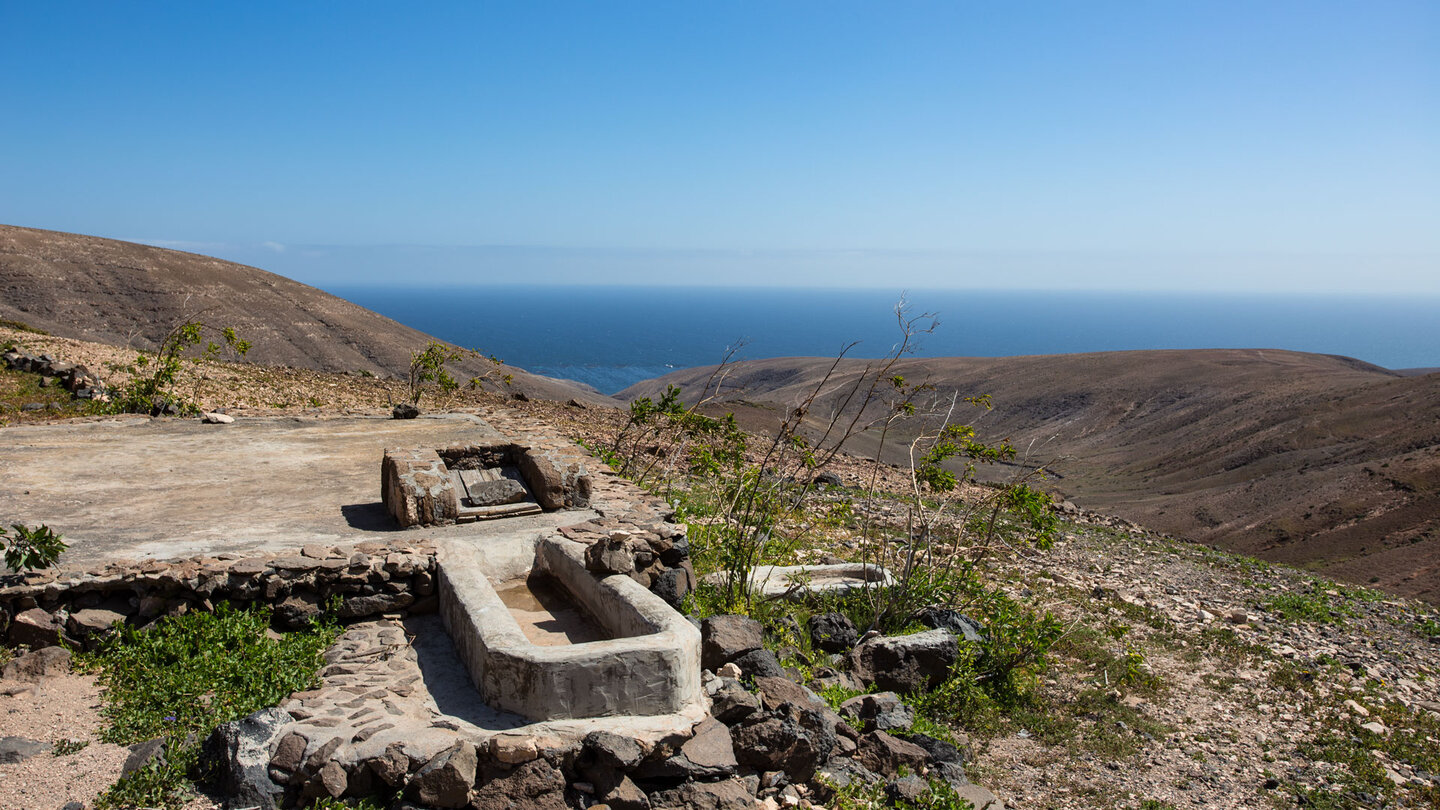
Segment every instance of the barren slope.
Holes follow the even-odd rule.
[[[259,363],[329,371],[366,371],[376,374],[405,375],[411,352],[424,346],[432,337],[318,289],[259,269],[195,254],[89,236],[0,225],[0,319],[13,319],[59,336],[153,349],[175,325],[196,317],[212,325],[231,326],[254,345],[249,359]],[[573,397],[596,402],[612,401],[587,386],[514,370],[514,388],[534,396],[563,400]],[[465,378],[482,373],[489,364],[473,359],[457,365]]]
[[[989,438],[1009,437],[1055,473],[1054,488],[1081,505],[1117,514],[1176,535],[1322,571],[1326,574],[1440,601],[1440,374],[1406,376],[1348,358],[1270,350],[1128,351],[1124,352],[994,359],[909,359],[895,369],[911,381],[931,380],[941,393],[992,394],[995,408],[977,422]],[[757,404],[739,407],[743,419],[758,426],[815,387],[831,360],[790,358],[741,363],[727,377],[725,398]],[[654,395],[671,383],[693,390],[709,377],[709,369],[690,369],[640,384],[616,396]],[[841,364],[839,383],[860,373],[864,360]]]

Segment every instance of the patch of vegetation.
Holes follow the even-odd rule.
[[[54,741],[52,750],[52,754],[57,757],[70,755],[78,752],[89,746],[89,741],[65,738]]]
[[[100,797],[97,807],[180,807],[189,789],[188,780],[204,777],[195,770],[199,744],[219,725],[277,704],[292,692],[316,686],[322,654],[338,636],[339,628],[329,619],[313,624],[308,630],[286,634],[276,641],[268,636],[270,614],[268,608],[236,610],[223,602],[213,613],[197,611],[164,619],[142,632],[125,626],[96,652],[80,656],[83,665],[99,669],[99,682],[106,688],[102,740],[124,745],[158,738],[163,740],[164,754],[115,784]]]
[[[87,415],[96,412],[96,405],[90,400],[77,400],[62,386],[54,383],[41,387],[42,374],[4,369],[0,371],[0,424],[43,418],[63,418]],[[39,410],[23,410],[25,405],[41,405]]]
[[[33,529],[17,522],[10,527],[15,533],[13,537],[7,538],[7,530],[0,526],[0,543],[4,548],[4,559],[7,567],[13,572],[37,570],[51,567],[68,547],[60,535],[52,531],[48,526],[43,524]]]
[[[1322,719],[1321,728],[1313,738],[1301,742],[1298,751],[1307,758],[1341,765],[1334,777],[1339,793],[1297,787],[1292,791],[1301,806],[1354,806],[1358,803],[1373,805],[1380,802],[1364,801],[1365,797],[1403,798],[1402,806],[1440,806],[1440,787],[1434,784],[1397,786],[1386,774],[1386,767],[1412,769],[1417,772],[1440,773],[1440,748],[1434,741],[1440,738],[1440,721],[1426,713],[1412,711],[1396,701],[1385,701],[1372,710],[1372,719],[1381,722],[1387,729],[1385,733],[1377,733],[1357,725],[1340,711],[1312,711],[1312,715]]]
[[[39,335],[49,335],[47,331],[30,326],[22,322],[10,319],[0,318],[0,328],[6,328],[28,333]]]
[[[459,389],[460,384],[449,371],[447,365],[469,358],[481,358],[481,353],[432,340],[422,349],[412,353],[406,383],[406,402],[417,407],[423,395],[433,386],[440,393],[451,393]],[[502,371],[504,363],[493,355],[485,358],[492,365],[484,373],[471,379],[468,384],[470,388],[481,388],[486,380],[497,379],[508,387],[513,379],[513,375]]]
[[[112,370],[129,375],[130,379],[119,388],[109,407],[115,413],[151,413],[155,408],[173,404],[183,413],[196,413],[199,409],[197,404],[179,395],[175,388],[185,354],[193,348],[205,344],[193,362],[214,359],[227,350],[237,359],[244,359],[252,344],[240,338],[232,327],[216,329],[196,320],[188,320],[173,328],[154,353],[140,351],[131,364],[109,364]],[[219,340],[206,340],[206,332],[217,333]]]
[[[1352,617],[1357,614],[1342,599],[1333,597],[1322,591],[1316,583],[1308,593],[1298,591],[1280,594],[1262,602],[1261,607],[1268,611],[1278,614],[1291,621],[1305,621],[1323,624],[1338,624],[1343,618]]]
[[[929,789],[916,801],[887,798],[884,783],[866,784],[857,780],[836,791],[836,795],[828,805],[836,810],[877,810],[881,808],[895,808],[899,810],[974,810],[973,804],[959,796],[951,785],[942,780],[933,779],[929,781]]]

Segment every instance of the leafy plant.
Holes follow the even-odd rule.
[[[110,407],[117,412],[146,413],[168,404],[174,404],[183,412],[195,412],[199,407],[178,396],[174,389],[186,352],[204,342],[204,346],[196,360],[214,359],[227,349],[238,359],[243,359],[251,347],[250,342],[240,338],[232,327],[216,329],[191,318],[172,329],[154,353],[139,351],[134,362],[128,365],[110,364],[112,369],[130,375],[130,380],[120,388]],[[206,340],[206,332],[215,334],[220,340]]]
[[[65,756],[79,752],[89,745],[89,741],[67,738],[56,740],[53,746],[52,753],[55,757]]]
[[[1348,606],[1335,603],[1312,584],[1311,592],[1293,592],[1281,594],[1265,601],[1263,607],[1292,621],[1307,621],[1323,624],[1331,624],[1339,622],[1341,618],[1355,615]]]
[[[447,365],[469,358],[481,357],[480,353],[432,340],[422,349],[412,353],[407,379],[406,397],[409,404],[418,406],[421,398],[432,383],[441,393],[449,393],[457,390],[461,385],[448,370]],[[492,355],[485,359],[493,366],[480,375],[471,379],[468,384],[471,388],[480,388],[485,380],[497,377],[507,386],[512,382],[513,376],[508,373],[500,374],[499,369],[503,368],[503,362]]]
[[[15,533],[14,538],[6,539],[7,531],[0,526],[0,540],[5,546],[4,557],[7,567],[13,572],[27,571],[51,567],[68,547],[59,534],[54,533],[48,526],[43,524],[34,529],[17,523],[11,526]]]
[[[101,740],[122,744],[157,738],[165,739],[165,755],[123,779],[102,796],[100,807],[177,807],[183,801],[187,777],[195,777],[196,746],[218,725],[274,705],[294,691],[314,686],[322,655],[338,635],[338,627],[328,619],[274,641],[268,635],[270,609],[235,610],[224,602],[212,613],[196,611],[162,620],[144,632],[125,626],[95,653],[81,657],[84,665],[98,667],[105,694]]]

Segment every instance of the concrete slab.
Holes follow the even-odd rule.
[[[203,424],[197,419],[118,418],[67,424],[0,428],[0,513],[8,522],[49,525],[71,545],[60,560],[65,568],[119,559],[188,557],[196,555],[298,548],[309,543],[332,545],[396,539],[397,527],[380,502],[380,463],[385,447],[445,445],[505,438],[479,417],[468,414],[444,414],[409,420],[356,417],[243,417],[228,425]],[[484,522],[411,530],[417,538],[463,538],[571,524],[593,516],[589,511],[567,511]]]

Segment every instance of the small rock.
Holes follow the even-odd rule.
[[[531,737],[505,734],[495,736],[491,743],[491,753],[494,758],[503,763],[510,764],[519,764],[536,759],[540,754],[535,740]]]
[[[227,414],[216,412],[206,412],[202,414],[201,422],[208,424],[230,424],[235,421],[234,417]]]
[[[1353,713],[1361,717],[1367,717],[1371,714],[1366,708],[1352,699],[1348,699],[1343,702],[1344,707],[1348,709]]]
[[[37,741],[15,736],[0,737],[0,764],[13,764],[18,763],[44,752],[51,750],[52,746],[48,743]]]

